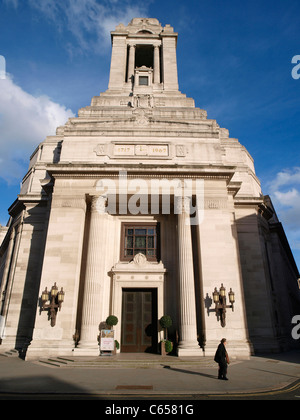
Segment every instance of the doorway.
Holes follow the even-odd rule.
[[[137,289],[129,288],[127,289],[122,289],[122,320],[121,343],[121,352],[125,352],[142,353],[142,352],[157,353],[158,340],[157,321],[157,289]]]

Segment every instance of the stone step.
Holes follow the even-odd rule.
[[[19,357],[19,351],[18,351],[15,349],[11,349],[11,350],[3,352],[4,353],[0,353],[0,356],[7,357]]]
[[[96,359],[94,358],[72,358],[56,357],[58,358],[39,359],[38,364],[46,365],[50,367],[71,368],[84,368],[103,369],[108,368],[112,369],[116,368],[121,369],[153,368],[172,367],[203,367],[215,367],[216,365],[211,357],[203,358],[196,360],[184,360],[174,357],[166,357],[156,358],[152,360],[150,359],[145,359],[135,360],[125,359],[121,360],[116,358],[100,357]]]

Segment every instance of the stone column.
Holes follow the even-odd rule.
[[[7,315],[10,298],[11,294],[11,290],[13,285],[15,271],[19,248],[20,241],[23,225],[23,220],[22,220],[16,229],[15,236],[15,246],[14,251],[12,255],[10,270],[7,281],[6,286],[5,292],[5,296],[1,313],[2,316],[6,317]],[[11,242],[10,240],[10,244],[11,246]],[[11,236],[14,237],[14,235]],[[13,240],[12,237],[11,240]]]
[[[178,262],[179,284],[180,316],[180,340],[178,350],[178,356],[201,355],[200,349],[197,340],[196,312],[195,297],[192,244],[189,209],[190,209],[190,198],[184,198],[184,206],[178,215]]]
[[[15,236],[16,232],[15,231],[15,227],[12,227],[8,247],[4,269],[3,275],[2,277],[2,281],[0,285],[0,315],[4,315],[2,311],[4,307],[5,295],[5,290],[7,286],[7,282],[8,278],[9,270],[11,263],[12,254],[15,240]]]
[[[135,62],[135,50],[136,46],[134,45],[130,45],[129,50],[128,68],[128,73],[127,82],[131,82],[131,77],[134,76]]]
[[[23,225],[23,215],[20,224],[16,227],[12,227],[12,230],[9,243],[1,287],[0,312],[1,317],[0,322],[0,329],[1,339],[4,332],[5,332],[3,341],[1,346],[1,350],[7,349],[10,350],[15,348],[16,340],[16,329],[10,328],[13,323],[8,320],[10,312],[8,311],[10,305],[11,297],[15,274],[15,271],[18,255],[21,233]],[[15,320],[14,326],[18,325],[18,320]]]
[[[102,283],[102,276],[103,258],[107,244],[105,240],[107,225],[106,218],[107,214],[103,211],[105,203],[105,198],[94,196],[92,199],[88,249],[87,256],[85,281],[83,301],[82,323],[80,341],[78,351],[84,350],[87,353],[98,355],[99,351],[97,340],[99,332],[99,324],[103,321],[102,316]]]
[[[156,84],[160,83],[160,67],[159,50],[159,46],[155,45],[154,48],[154,83]]]

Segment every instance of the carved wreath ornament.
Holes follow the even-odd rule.
[[[133,259],[133,263],[139,266],[145,265],[147,263],[147,259],[145,255],[141,253],[139,253],[135,255]]]

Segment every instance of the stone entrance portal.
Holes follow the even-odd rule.
[[[128,263],[117,263],[112,270],[113,287],[112,294],[112,313],[118,317],[119,322],[115,328],[116,332],[116,338],[121,345],[120,352],[156,352],[158,340],[158,332],[157,327],[158,321],[164,313],[164,286],[166,271],[162,263],[149,262],[142,254],[137,254],[132,261]]]

